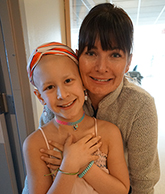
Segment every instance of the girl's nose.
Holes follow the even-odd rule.
[[[66,89],[61,87],[58,87],[57,90],[57,99],[64,99],[69,95]]]

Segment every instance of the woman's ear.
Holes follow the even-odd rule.
[[[132,60],[132,54],[130,54],[128,58],[128,62],[126,66],[125,72],[126,74],[129,70]]]
[[[40,92],[36,89],[34,89],[33,93],[34,91],[34,93],[37,97],[43,106],[44,105],[46,104],[44,100],[41,96]]]

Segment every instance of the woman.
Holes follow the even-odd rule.
[[[85,113],[96,118],[108,121],[118,126],[121,132],[130,176],[130,181],[133,194],[150,194],[154,193],[154,186],[159,179],[160,173],[157,146],[157,115],[154,100],[148,93],[141,88],[133,84],[128,82],[124,75],[128,70],[131,63],[133,38],[133,26],[129,17],[124,10],[109,3],[99,4],[92,9],[85,18],[81,26],[79,36],[79,51],[78,49],[79,66],[80,72],[85,88],[87,88],[88,98],[84,105]],[[54,115],[45,107],[41,120],[41,124],[48,122]],[[43,157],[44,161],[49,162],[51,167],[55,164],[59,165],[60,160]],[[56,151],[55,154],[46,150],[42,153],[46,153],[49,155],[56,155]],[[62,146],[55,143],[54,144],[57,148],[62,149]]]

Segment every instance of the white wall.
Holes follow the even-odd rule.
[[[65,27],[64,6],[64,1],[62,0],[23,0],[25,1],[19,0],[21,16],[24,36],[26,53],[28,59],[32,51],[38,46],[44,43],[52,41],[56,41],[64,43],[66,43]],[[36,129],[38,127],[39,119],[43,109],[43,107],[34,95],[33,92],[33,87],[31,87],[32,94],[33,108],[34,115],[35,119],[35,125]]]

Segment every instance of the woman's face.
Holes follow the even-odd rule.
[[[121,50],[116,47],[111,50],[103,51],[99,40],[96,40],[94,47],[89,50],[89,52],[86,46],[82,54],[80,55],[79,60],[79,67],[81,76],[85,87],[88,91],[88,93],[91,99],[94,107],[98,105],[99,101],[103,98],[108,94],[114,91],[119,86],[122,81],[124,75],[129,69],[129,68],[131,61],[131,55],[129,58],[127,53],[125,53]],[[94,98],[96,102],[94,102]]]

